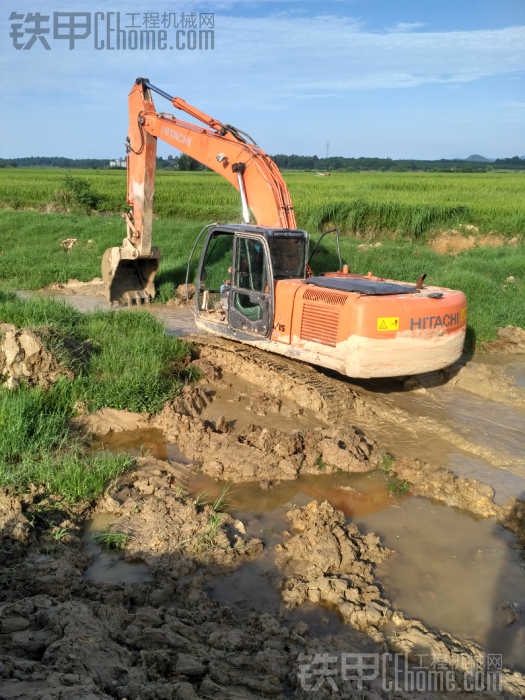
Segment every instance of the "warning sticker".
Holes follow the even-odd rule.
[[[462,321],[466,320],[467,316],[467,310],[468,309],[465,308],[461,309],[461,321]]]
[[[399,317],[394,317],[390,318],[377,318],[377,331],[395,331],[399,330]]]

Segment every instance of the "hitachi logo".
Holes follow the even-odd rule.
[[[191,137],[187,136],[184,136],[184,134],[180,133],[175,130],[163,125],[161,131],[161,133],[165,134],[177,141],[185,144],[189,146],[191,145]]]
[[[449,327],[460,323],[460,313],[458,312],[454,314],[445,314],[442,318],[441,316],[425,317],[421,317],[417,319],[411,318],[410,323],[410,330],[418,330],[435,329],[441,327]]]

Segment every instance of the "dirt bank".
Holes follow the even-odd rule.
[[[515,378],[506,375],[504,367],[480,363],[469,363],[465,365],[460,363],[455,364],[437,372],[426,373],[408,378],[404,382],[404,389],[425,393],[429,389],[444,386],[450,389],[457,388],[467,391],[479,397],[520,408],[525,408],[525,389],[517,386]],[[523,348],[525,352],[525,332]]]
[[[76,279],[69,279],[66,283],[58,282],[54,282],[44,287],[42,291],[58,291],[64,294],[75,294],[99,296],[105,296],[105,287],[102,278],[96,277],[89,281],[83,282]]]
[[[17,329],[14,324],[0,323],[0,379],[3,379],[3,386],[10,389],[15,389],[22,383],[28,386],[39,386],[48,388],[62,376],[72,379],[75,371],[80,369],[87,359],[91,350],[91,343],[82,343],[46,327]]]
[[[114,409],[103,409],[89,416],[76,419],[76,423],[96,434],[150,427],[162,429],[167,440],[177,444],[186,457],[200,463],[202,471],[217,479],[237,482],[258,481],[264,489],[281,479],[295,479],[299,474],[318,473],[332,473],[339,470],[349,472],[365,472],[377,468],[381,457],[374,444],[349,425],[340,422],[330,428],[308,431],[297,431],[291,434],[272,428],[263,428],[254,423],[236,430],[222,417],[213,423],[196,417],[212,397],[205,387],[196,389],[188,387],[179,398],[167,403],[158,415],[136,414]],[[259,393],[256,405],[268,406],[268,397]]]
[[[493,353],[514,354],[515,353],[525,354],[525,330],[519,327],[510,325],[505,328],[497,328],[498,341],[483,343],[484,352]]]
[[[448,254],[456,256],[462,252],[479,247],[501,247],[505,245],[512,247],[518,247],[521,240],[521,236],[516,236],[509,238],[497,233],[492,233],[480,235],[477,227],[470,225],[464,225],[456,229],[451,229],[446,231],[442,231],[428,243],[429,247],[436,252],[442,254]]]

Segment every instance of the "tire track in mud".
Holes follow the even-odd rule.
[[[355,385],[349,386],[345,381],[328,376],[311,366],[276,356],[220,338],[194,335],[185,338],[197,349],[199,356],[261,387],[267,392],[276,396],[289,398],[304,408],[315,410],[329,424],[338,420],[357,420],[363,428],[369,428],[373,425],[384,425],[390,431],[404,430],[419,441],[437,437],[462,450],[483,459],[495,468],[516,468],[521,471],[525,470],[525,460],[489,446],[475,443],[437,420],[428,416],[419,416],[395,405],[391,399],[371,395],[369,391]]]

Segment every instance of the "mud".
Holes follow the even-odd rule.
[[[47,292],[51,291],[63,294],[67,294],[99,296],[105,296],[105,288],[103,280],[98,277],[86,282],[82,282],[76,279],[69,279],[66,283],[56,282],[50,284],[44,287],[42,291]],[[75,239],[67,239],[70,240],[77,240]]]
[[[305,366],[225,341],[195,336],[196,364],[206,376],[155,415],[105,409],[73,421],[99,437],[93,448],[136,453],[136,466],[96,503],[68,507],[35,488],[21,499],[5,489],[0,495],[0,600],[2,697],[55,698],[201,698],[312,697],[299,683],[300,657],[361,651],[405,653],[416,667],[422,655],[438,657],[457,672],[457,659],[502,649],[508,669],[503,674],[503,697],[525,697],[520,652],[525,642],[525,603],[519,566],[520,546],[525,548],[525,503],[516,497],[495,504],[489,477],[495,463],[518,472],[522,458],[521,385],[495,364],[458,367],[445,377],[420,377],[417,383],[351,383]],[[122,553],[102,551],[92,542],[91,531],[106,528],[123,538]],[[212,508],[226,480],[235,481],[230,507],[231,515]],[[390,697],[377,680],[365,682],[360,698]],[[504,427],[481,422],[488,405],[491,421],[498,411],[506,410]],[[453,446],[463,477],[444,467]],[[356,687],[337,679],[341,693],[354,698]],[[480,406],[464,432],[464,413]],[[468,478],[474,470],[472,459],[483,479]],[[330,697],[326,685],[315,697]],[[485,444],[476,432],[483,426]],[[470,622],[464,610],[475,610]]]
[[[91,350],[91,343],[81,343],[71,338],[62,335],[46,327],[17,329],[13,324],[0,323],[0,378],[5,388],[16,389],[22,383],[28,386],[40,386],[47,389],[62,376],[73,378],[74,374],[73,370],[78,370],[86,360]]]
[[[74,422],[95,433],[152,428],[161,429],[169,442],[176,443],[181,451],[191,460],[198,462],[203,472],[217,479],[234,481],[257,481],[264,489],[283,479],[294,479],[300,474],[371,471],[377,467],[381,456],[373,444],[348,424],[339,423],[330,428],[311,430],[299,430],[291,434],[272,428],[267,428],[251,423],[239,429],[235,428],[222,416],[213,423],[193,416],[197,402],[207,403],[208,397],[204,390],[187,390],[182,397],[167,403],[158,415],[135,414],[114,409],[102,409],[89,416],[77,418]]]
[[[442,231],[434,238],[429,243],[429,247],[438,253],[443,254],[447,254],[456,256],[462,252],[479,247],[501,247],[505,245],[516,247],[520,244],[520,237],[516,236],[510,239],[495,233],[480,235],[477,227],[470,225],[464,225],[456,229],[451,229],[446,231]]]
[[[419,651],[438,654],[445,664],[455,665],[453,655],[482,653],[477,644],[461,642],[446,633],[433,631],[395,611],[376,585],[373,567],[392,555],[371,532],[363,536],[354,524],[346,525],[344,515],[325,502],[291,509],[286,515],[292,533],[275,549],[275,565],[283,577],[275,601],[281,608],[276,614],[255,611],[240,617],[210,598],[205,589],[214,582],[213,574],[230,574],[249,559],[262,560],[263,542],[246,534],[243,522],[223,513],[216,535],[210,543],[209,506],[198,509],[192,500],[174,489],[166,464],[144,460],[98,506],[99,511],[112,509],[112,531],[131,534],[124,552],[126,560],[147,562],[152,578],[139,584],[117,584],[85,578],[95,554],[81,548],[79,537],[83,520],[91,512],[84,507],[65,513],[53,508],[50,523],[36,495],[21,502],[3,491],[0,502],[5,521],[24,525],[2,530],[2,558],[10,564],[4,568],[0,621],[2,626],[0,667],[3,697],[47,698],[151,698],[216,698],[311,697],[299,684],[300,654],[370,651],[402,651],[417,664]],[[301,603],[313,598],[336,611],[355,634],[312,636],[306,623],[297,617]],[[519,673],[503,672],[504,697],[521,697],[525,691],[525,679]],[[389,697],[377,681],[365,681],[362,697]],[[54,535],[58,527],[68,531],[59,543]],[[352,692],[351,682],[347,681],[341,692]],[[312,618],[312,610],[306,606],[305,615]],[[324,691],[316,697],[329,697]]]
[[[525,330],[519,327],[510,325],[505,328],[497,328],[498,340],[488,343],[483,343],[483,347],[484,351],[490,353],[519,354],[525,354]]]

